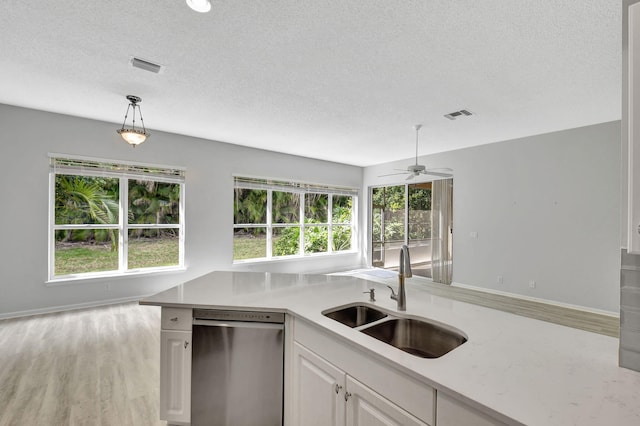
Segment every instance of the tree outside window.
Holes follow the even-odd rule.
[[[150,270],[156,268],[174,268],[183,265],[182,218],[183,172],[178,172],[178,176],[171,170],[115,164],[99,161],[52,158],[52,170],[51,174],[53,197],[50,253],[52,259],[50,269],[50,279],[124,273],[135,270]],[[168,172],[174,173],[169,177],[157,176]],[[153,176],[137,176],[145,173]]]
[[[354,195],[332,193],[330,189],[323,187],[321,192],[316,192],[301,184],[277,182],[268,183],[267,181],[236,178],[234,201],[234,261],[254,259],[273,259],[282,257],[301,256],[316,254],[329,254],[352,250],[353,244],[353,221]]]

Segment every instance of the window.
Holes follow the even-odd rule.
[[[50,162],[50,213],[49,280],[122,274],[134,271],[147,271],[182,267],[184,263],[184,195],[184,170],[144,165],[118,164],[100,160],[51,157]]]
[[[355,216],[355,208],[357,197],[357,189],[315,185],[291,182],[239,177],[235,177],[234,190],[234,261],[241,261],[261,259],[271,259],[318,254],[331,254],[356,250]]]
[[[371,251],[372,266],[397,270],[399,262],[399,251],[403,244],[407,244],[410,250],[412,269],[413,274],[432,278],[441,282],[449,281],[450,274],[443,274],[442,269],[451,267],[452,195],[452,178],[439,181],[371,188]]]

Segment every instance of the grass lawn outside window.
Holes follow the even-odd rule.
[[[266,260],[314,255],[328,255],[356,250],[355,225],[357,198],[357,189],[307,184],[295,182],[236,177],[234,191],[234,234],[233,255],[234,262]]]
[[[150,271],[182,268],[184,264],[184,224],[184,170],[157,166],[114,163],[104,160],[53,156],[50,160],[50,215],[49,248],[50,258],[49,281],[125,274],[134,271]]]

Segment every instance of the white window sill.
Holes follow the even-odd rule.
[[[103,281],[112,281],[115,279],[123,279],[135,277],[160,275],[185,272],[188,269],[185,267],[169,267],[165,268],[151,268],[134,270],[127,272],[118,272],[92,273],[60,276],[46,281],[45,286],[52,287],[64,285],[81,284],[86,282],[99,283]]]

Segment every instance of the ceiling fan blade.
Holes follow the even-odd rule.
[[[423,174],[435,176],[448,178],[453,176],[452,174],[446,173],[433,172],[429,170],[425,170],[427,171],[420,172]]]
[[[453,172],[453,169],[452,169],[448,167],[444,167],[440,168],[430,168],[426,170],[427,172],[434,171],[440,171]]]
[[[381,175],[377,177],[391,176],[403,174],[407,174],[409,175],[405,180],[410,180],[421,174],[424,174],[442,177],[450,177],[453,175],[446,173],[433,172],[430,170],[437,170],[448,171],[452,172],[453,170],[449,168],[437,168],[426,170],[425,166],[418,163],[418,153],[419,131],[423,125],[417,123],[414,127],[416,135],[415,144],[416,153],[415,154],[415,164],[407,167],[407,169],[392,169],[402,173],[396,173]]]
[[[397,173],[387,174],[383,175],[379,175],[378,177],[382,177],[393,176],[398,175],[407,174],[406,170],[405,172]]]

